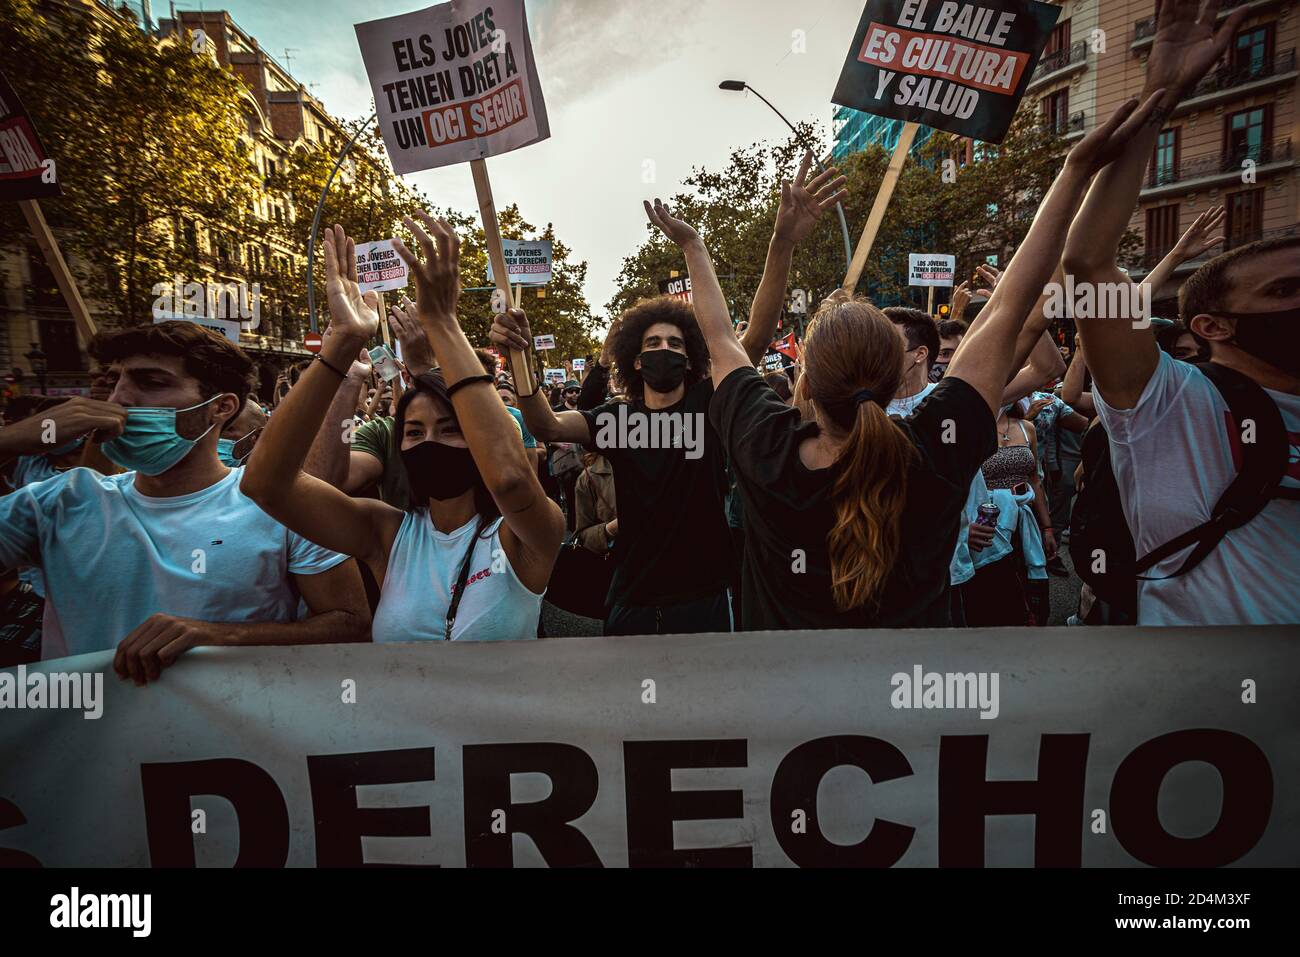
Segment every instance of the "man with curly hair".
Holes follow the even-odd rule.
[[[608,346],[614,376],[630,401],[603,405],[588,411],[553,411],[540,391],[519,399],[528,428],[542,441],[579,443],[604,455],[613,466],[619,529],[614,544],[617,567],[606,603],[605,635],[730,632],[733,621],[729,592],[734,557],[725,512],[726,478],[723,448],[706,415],[713,393],[707,348],[691,307],[680,300],[661,297],[642,301],[623,314]],[[812,230],[824,209],[838,201],[845,181],[833,168],[808,181],[811,156],[806,154],[794,183],[784,183],[764,273],[751,307],[748,327],[740,341],[752,363],[758,363],[772,339],[783,306],[793,250]],[[496,346],[527,351],[533,343],[525,313],[513,310],[495,319],[491,335]],[[679,442],[644,442],[637,433],[647,421],[649,434],[665,434],[670,422]],[[589,374],[606,378],[611,372],[604,354]]]

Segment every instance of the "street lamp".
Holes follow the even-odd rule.
[[[746,90],[752,92],[780,118],[790,128],[796,139],[812,156],[818,170],[824,172],[825,168],[812,147],[808,145],[794,125],[769,101],[745,81],[737,80],[724,80],[719,85],[720,90],[735,92],[742,92]],[[846,271],[851,268],[853,248],[842,203],[837,201],[836,206],[841,228],[846,258]]]
[[[37,346],[28,352],[25,356],[38,380],[41,395],[46,395],[47,355]]]

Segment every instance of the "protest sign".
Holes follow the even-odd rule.
[[[767,633],[530,641],[194,649],[144,689],[113,677],[110,651],[0,672],[0,862],[47,866],[359,866],[363,863],[457,866],[942,866],[1135,867],[1294,866],[1300,855],[1300,757],[1293,738],[1300,719],[1300,651],[1286,627],[1122,628]],[[34,687],[55,688],[51,675],[106,672],[93,709],[33,709]],[[1244,702],[1243,679],[1261,679],[1261,695]]]
[[[908,286],[951,287],[954,283],[956,260],[955,255],[909,253]]]
[[[208,317],[203,315],[169,312],[155,309],[152,314],[154,324],[170,321],[180,321],[189,322],[215,330],[237,346],[240,342],[239,337],[241,323],[237,320],[230,320]]]
[[[531,241],[503,240],[503,253],[508,270],[508,277],[510,284],[518,286],[543,286],[550,282],[552,277],[552,241]],[[492,264],[489,260],[488,267],[488,283],[495,282]]]
[[[357,24],[355,29],[376,105],[378,122],[395,172],[402,174],[462,163],[508,152],[548,138],[550,131],[529,37],[523,0],[456,0],[419,11]]]
[[[1004,138],[1061,8],[1033,0],[868,0],[856,31],[832,99],[836,104],[869,113],[886,116],[997,144]]]
[[[570,360],[570,365],[573,372],[576,373],[585,372],[586,368],[586,358],[575,358]]]
[[[533,339],[535,351],[544,351],[556,349],[556,342],[553,334],[534,335]]]
[[[660,294],[683,300],[689,304],[693,303],[693,299],[690,276],[661,280],[658,284]]]
[[[786,356],[793,361],[797,362],[799,358],[799,350],[794,331],[790,332],[784,337],[776,340],[771,344],[770,348]]]
[[[57,167],[45,151],[33,124],[14,90],[0,72],[0,201],[30,200],[60,196],[62,191],[56,175]]]
[[[563,384],[567,378],[567,373],[565,369],[561,368],[548,368],[544,370],[545,380],[548,385]]]
[[[400,258],[393,247],[393,241],[388,239],[372,242],[360,243],[355,245],[355,255],[358,283],[361,291],[389,291],[406,288],[409,279],[407,266]]]
[[[388,344],[382,344],[368,351],[373,368],[387,382],[400,378],[401,372],[394,354]]]

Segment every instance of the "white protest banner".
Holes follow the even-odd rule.
[[[220,333],[232,343],[239,345],[240,322],[236,320],[228,320],[208,317],[200,315],[192,315],[154,310],[153,315],[153,324],[171,321],[180,321],[189,322],[212,329]]]
[[[503,253],[507,267],[510,284],[520,286],[543,286],[548,284],[552,277],[552,241],[524,241],[503,239]],[[495,278],[492,264],[489,260],[487,277],[488,283],[495,283]]]
[[[1136,867],[1294,866],[1300,859],[1299,647],[1292,628],[1039,629],[768,633],[467,643],[192,649],[144,689],[114,677],[111,650],[0,673],[0,866],[359,866],[364,863],[457,866],[963,866]],[[95,698],[61,710],[30,707],[84,687]],[[75,678],[107,671],[98,693]]]
[[[408,268],[393,248],[393,239],[361,243],[355,245],[355,257],[358,283],[361,291],[390,291],[407,288],[408,282]]]
[[[556,342],[553,334],[534,335],[533,339],[535,351],[544,351],[556,349]]]
[[[956,255],[909,253],[909,273],[908,286],[951,287],[954,283],[956,260]]]
[[[378,122],[395,172],[402,174],[457,164],[509,152],[550,137],[549,125],[529,38],[523,0],[455,0],[422,10],[354,25],[377,110]]]
[[[561,368],[548,368],[544,370],[545,381],[549,384],[561,384],[567,380],[567,373],[565,369]]]
[[[867,0],[831,101],[838,105],[914,123],[992,143],[1002,142],[1061,9],[1035,0]]]
[[[570,365],[574,373],[585,372],[586,368],[586,358],[575,358],[570,360]]]

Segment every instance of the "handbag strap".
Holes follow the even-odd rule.
[[[476,524],[474,533],[471,537],[469,546],[460,567],[455,588],[453,592],[446,619],[444,636],[444,640],[450,641],[453,628],[460,602],[465,588],[474,551],[478,540],[483,528],[483,517],[479,515]]]

